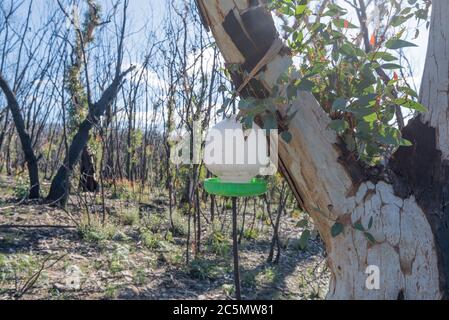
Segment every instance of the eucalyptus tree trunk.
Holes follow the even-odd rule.
[[[76,132],[77,128],[80,124],[76,116],[81,114],[88,109],[89,99],[88,93],[90,88],[85,89],[82,82],[82,67],[87,68],[86,61],[86,50],[89,44],[94,41],[94,32],[99,23],[99,18],[98,3],[93,0],[88,0],[87,3],[89,7],[83,26],[83,30],[76,34],[76,40],[73,49],[73,63],[68,70],[67,74],[68,82],[67,88],[71,96],[72,109],[71,131]],[[95,165],[94,158],[87,144],[83,149],[80,164],[80,188],[85,192],[95,192],[100,188],[95,175],[96,170]],[[81,30],[79,24],[74,27]]]
[[[80,169],[80,186],[83,192],[95,192],[99,191],[99,184],[97,181],[96,176],[95,163],[94,158],[87,145],[83,149],[81,154]]]
[[[449,154],[449,20],[445,16],[449,9],[449,1],[433,1],[429,49],[422,86],[421,101],[430,111],[412,120],[403,130],[403,137],[413,142],[413,147],[401,147],[392,157],[385,168],[376,172],[364,169],[361,165],[348,157],[344,145],[333,131],[327,127],[331,121],[310,92],[300,92],[294,104],[296,115],[288,125],[293,138],[291,143],[279,142],[279,166],[300,205],[311,215],[326,246],[331,277],[328,299],[433,299],[446,298],[448,294],[449,260]],[[282,45],[270,13],[257,1],[197,0],[205,25],[210,28],[227,63],[241,65],[241,72],[232,74],[236,88],[243,84],[243,76],[262,66],[241,93],[243,97],[251,96],[262,99],[270,95],[278,77],[293,63],[288,49]],[[370,233],[376,241],[369,241],[364,233],[352,227],[358,222],[366,229],[371,225]],[[344,226],[344,231],[334,238],[331,230],[336,222]],[[281,125],[287,111],[286,106],[277,109]],[[373,276],[379,275],[379,284],[366,273],[374,270]]]
[[[11,111],[17,133],[18,133],[28,170],[30,187],[28,197],[31,199],[38,199],[40,196],[40,189],[38,165],[38,160],[34,153],[30,136],[26,130],[24,120],[20,110],[20,108],[15,95],[4,78],[2,74],[0,74],[0,87],[5,94],[9,110]]]

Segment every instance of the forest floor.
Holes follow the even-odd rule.
[[[162,195],[154,191],[154,197],[144,202],[135,202],[108,198],[105,203],[108,214],[106,225],[99,223],[103,206],[101,201],[95,200],[97,209],[89,209],[90,215],[83,214],[81,197],[71,201],[66,211],[36,202],[24,202],[18,204],[15,196],[18,187],[11,178],[0,176],[0,299],[220,299],[233,299],[232,245],[230,234],[230,219],[223,218],[220,223],[204,225],[201,252],[187,264],[185,259],[187,221],[184,215],[175,214],[176,234],[168,233],[168,200]],[[267,259],[273,230],[263,216],[258,216],[252,229],[246,229],[240,247],[240,257],[243,299],[322,299],[327,291],[329,278],[322,245],[319,239],[310,240],[306,249],[302,251],[298,244],[302,229],[297,226],[298,217],[293,214],[282,217],[280,232],[282,247],[279,264],[268,263]]]

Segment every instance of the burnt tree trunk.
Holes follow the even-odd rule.
[[[119,88],[125,76],[136,68],[132,66],[122,73],[123,52],[123,48],[127,18],[128,0],[123,3],[123,18],[117,52],[117,60],[114,77],[113,81],[102,94],[99,100],[94,103],[91,100],[91,95],[87,93],[88,108],[89,112],[85,120],[78,126],[78,130],[73,139],[66,156],[62,165],[53,179],[47,199],[51,203],[63,206],[67,205],[70,189],[70,176],[75,165],[79,160],[82,152],[86,147],[89,140],[89,135],[92,128],[100,124],[100,119],[105,113],[107,109],[113,102],[116,98]],[[97,16],[97,8],[94,2],[89,2],[90,12],[89,10],[90,21],[87,25],[87,29],[85,35],[77,38],[81,43],[78,50],[84,51],[81,39],[91,39],[96,24]],[[78,52],[77,56],[86,58],[84,52]],[[83,62],[86,71],[87,67],[87,62],[85,58]],[[74,81],[79,80],[77,73]],[[86,75],[86,79],[90,78]],[[89,83],[86,87],[89,88]]]
[[[95,192],[99,191],[99,184],[96,179],[96,174],[94,157],[89,150],[88,146],[84,146],[81,157],[80,174],[81,174],[80,179],[80,186],[83,192]]]
[[[20,110],[20,108],[14,93],[10,88],[8,84],[0,73],[0,87],[3,91],[7,99],[8,107],[11,112],[14,122],[16,130],[19,136],[24,154],[25,160],[27,164],[28,170],[30,187],[29,194],[29,199],[38,199],[40,196],[40,189],[38,165],[38,161],[33,151],[31,139],[28,133],[26,132],[24,120]]]
[[[81,123],[75,136],[74,137],[63,165],[59,169],[52,182],[49,194],[46,198],[49,202],[63,206],[67,204],[68,197],[70,190],[70,183],[69,179],[75,165],[78,162],[83,150],[86,146],[89,139],[89,134],[94,125],[98,124],[101,116],[104,114],[107,108],[113,101],[116,97],[120,84],[125,76],[135,68],[133,66],[126,71],[120,74],[117,73],[115,78],[110,86],[106,89],[99,101],[94,104],[90,110],[88,117]]]
[[[288,126],[293,138],[289,144],[279,140],[279,167],[299,203],[312,217],[326,246],[331,277],[328,299],[438,299],[447,297],[449,284],[449,210],[448,205],[449,189],[449,20],[445,16],[449,9],[449,1],[434,1],[433,5],[428,56],[423,79],[421,97],[422,103],[428,107],[429,112],[412,120],[403,130],[403,136],[413,142],[413,146],[400,148],[380,173],[367,172],[358,162],[347,160],[345,148],[335,132],[329,129],[330,119],[310,92],[299,92],[293,107],[296,114]],[[242,71],[231,74],[237,88],[244,82],[244,74],[249,74],[256,68],[255,76],[241,92],[241,97],[267,98],[273,92],[277,79],[293,64],[290,52],[281,42],[270,13],[258,1],[196,0],[204,22],[210,28],[227,63],[240,65]],[[367,269],[375,265],[379,271],[379,287],[374,289],[367,285]],[[369,241],[364,233],[352,227],[358,222],[366,229],[371,225],[370,230],[375,242]],[[344,232],[333,238],[330,230],[336,221],[344,225]],[[279,122],[286,117],[288,106],[280,106],[278,110]]]
[[[79,21],[72,21],[76,30],[76,39],[73,48],[72,64],[68,69],[66,73],[67,83],[67,89],[71,97],[72,109],[70,131],[74,132],[77,128],[79,124],[77,116],[81,114],[88,109],[90,102],[90,93],[89,82],[88,80],[85,89],[81,76],[83,68],[87,68],[86,50],[89,44],[94,41],[94,32],[96,28],[100,23],[100,16],[98,3],[93,0],[87,0],[88,9],[81,27]],[[84,192],[95,192],[98,188],[98,183],[95,177],[95,163],[92,161],[93,157],[87,145],[83,150],[80,163],[80,186]],[[86,79],[88,79],[87,71],[84,70]]]

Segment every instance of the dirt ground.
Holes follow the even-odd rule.
[[[18,204],[14,197],[15,184],[10,178],[0,177],[0,299],[232,299],[234,290],[233,285],[232,248],[229,235],[230,223],[226,220],[213,228],[209,226],[204,230],[201,251],[196,258],[190,257],[190,262],[186,264],[186,218],[179,214],[176,220],[179,231],[174,235],[166,231],[168,222],[166,199],[159,197],[138,205],[132,205],[122,200],[108,200],[108,223],[104,226],[88,227],[74,200],[65,211],[39,203],[25,202]],[[271,237],[271,227],[258,218],[253,229],[257,231],[242,238],[240,254],[243,299],[321,299],[326,295],[329,277],[325,261],[325,255],[319,238],[309,240],[307,249],[301,250],[298,244],[302,229],[297,226],[298,217],[283,216],[280,233],[282,246],[279,264],[267,263]],[[94,211],[89,216],[91,225],[95,225],[92,221],[101,221],[101,214]]]

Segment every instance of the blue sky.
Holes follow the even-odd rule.
[[[147,20],[151,23],[154,29],[157,29],[163,22],[166,11],[167,0],[130,0],[130,19],[135,26],[139,28],[143,26]]]
[[[144,25],[146,20],[150,21],[153,29],[157,29],[163,21],[166,12],[165,8],[168,0],[130,0],[130,15],[134,29],[138,29]],[[415,48],[406,49],[405,52],[411,64],[414,75],[414,79],[409,79],[410,81],[413,80],[415,85],[419,88],[425,61],[428,37],[428,33],[424,23],[420,27],[419,37],[416,39],[412,39],[414,36],[414,30],[415,26],[412,21],[409,26],[410,30],[410,40],[419,46]],[[340,5],[345,6],[344,1],[340,0],[335,1]],[[357,24],[355,16],[353,21]],[[108,2],[111,0],[103,0]]]
[[[130,48],[137,48],[144,45],[148,34],[143,34],[149,31],[156,31],[161,28],[166,16],[166,7],[172,0],[129,0],[129,31],[133,33],[129,40],[131,43]],[[415,48],[407,49],[406,52],[414,71],[414,78],[415,84],[419,87],[424,64],[427,45],[427,38],[428,34],[424,24],[420,28],[420,36],[412,41],[419,46]],[[44,0],[34,0],[34,9],[33,15],[37,24],[44,10],[43,6]],[[100,4],[103,6],[104,12],[108,12],[112,5],[117,0],[99,0]],[[342,6],[346,6],[344,0],[337,0],[336,3]],[[50,0],[46,4],[55,5],[56,0]],[[350,18],[357,24],[357,20],[355,16]],[[26,12],[27,5],[23,5],[24,13]],[[414,34],[413,28],[410,28],[410,34]]]
[[[138,56],[145,47],[148,37],[150,37],[150,32],[155,31],[158,36],[164,33],[156,31],[161,29],[167,17],[166,7],[170,4],[169,0],[129,0],[129,13],[128,18],[129,24],[128,29],[129,37],[127,41],[127,46],[131,57],[125,57],[125,63],[134,63],[140,60]],[[414,76],[413,79],[408,79],[409,83],[413,82],[419,88],[425,60],[428,34],[424,24],[420,28],[420,36],[416,39],[408,38],[419,47],[407,49],[406,52],[412,67]],[[51,11],[46,7],[49,6],[55,8],[56,0],[34,0],[33,20],[36,26],[40,26],[45,14]],[[117,0],[100,0],[104,13],[110,11],[111,6]],[[159,81],[156,74],[149,70],[150,75],[154,81],[156,85]],[[28,0],[21,10],[26,14]],[[355,16],[350,18],[354,24],[358,24]],[[414,35],[414,26],[410,26],[410,34]],[[344,6],[344,0],[337,0],[337,3]],[[182,0],[172,0],[181,2]],[[190,62],[194,59],[188,59]]]

